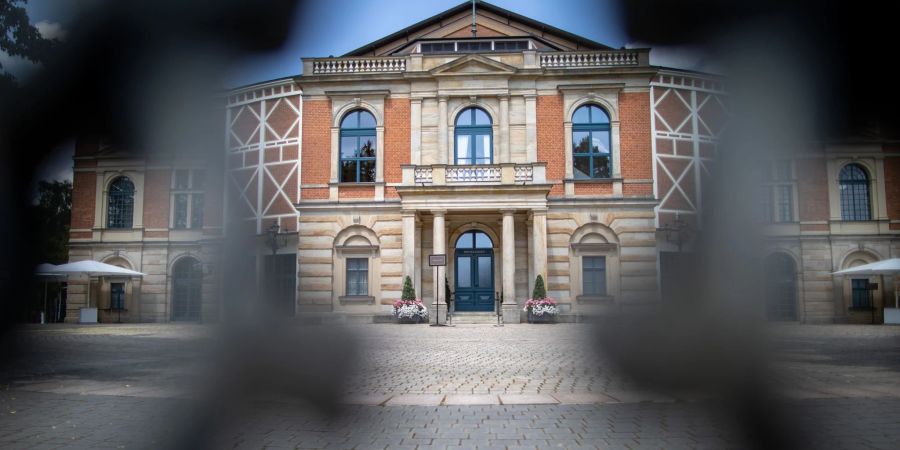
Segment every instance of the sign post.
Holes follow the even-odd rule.
[[[434,267],[434,279],[433,283],[434,299],[435,323],[429,326],[446,326],[445,324],[441,324],[439,320],[439,291],[438,289],[440,272],[440,268],[447,265],[447,259],[446,254],[433,254],[429,256],[429,265]]]

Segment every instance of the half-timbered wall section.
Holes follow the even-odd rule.
[[[718,138],[722,133],[727,113],[724,90],[720,81],[682,72],[661,70],[653,79],[651,96],[653,116],[653,152],[655,156],[655,192],[659,201],[657,223],[659,227],[671,226],[677,218],[698,226],[697,216],[703,209],[703,187],[708,184],[712,173]]]
[[[273,223],[278,223],[281,231],[286,232],[296,231],[297,215],[294,206],[299,198],[302,104],[299,88],[290,80],[280,80],[232,92],[228,97],[227,114],[228,213],[230,218],[252,221],[257,234],[263,233]]]

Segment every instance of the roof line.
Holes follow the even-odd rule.
[[[543,31],[559,35],[565,38],[587,46],[599,47],[603,49],[614,49],[606,45],[577,35],[497,6],[480,0],[474,0],[477,5],[481,6],[486,10],[491,11],[539,29]],[[342,57],[360,56],[364,52],[369,51],[412,32],[417,31],[434,22],[467,9],[471,6],[471,2],[467,1],[455,7],[451,8],[363,46],[346,53]]]

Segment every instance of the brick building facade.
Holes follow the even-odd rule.
[[[226,208],[213,212],[207,200],[202,231],[195,242],[174,226],[175,195],[193,194],[200,188],[189,184],[177,190],[178,165],[128,160],[80,145],[76,165],[71,257],[114,260],[149,276],[129,286],[129,321],[180,320],[185,288],[171,266],[186,254],[202,263],[213,254],[223,215],[247,222],[261,239],[257,266],[260,279],[280,287],[269,293],[287,314],[326,313],[367,319],[389,313],[407,275],[429,305],[436,294],[443,305],[445,279],[453,292],[457,313],[495,313],[495,297],[503,294],[502,316],[516,322],[539,274],[569,318],[657,303],[669,255],[679,250],[660,232],[678,221],[693,220],[703,211],[703,187],[708,185],[726,110],[722,85],[715,77],[649,65],[649,49],[614,49],[480,1],[473,19],[470,5],[466,3],[337,58],[304,58],[301,75],[240,88],[227,95]],[[772,225],[774,254],[791,256],[795,269],[790,297],[787,279],[779,280],[779,306],[760,300],[760,315],[813,322],[863,320],[845,306],[854,293],[829,273],[858,262],[898,255],[900,157],[896,149],[876,144],[848,144],[790,163],[790,178],[771,185],[773,212],[790,187],[792,216]],[[868,173],[873,217],[851,223],[841,218],[838,172],[851,159]],[[109,208],[109,182],[127,171],[135,184],[133,222],[126,230],[110,230],[104,215]],[[213,269],[202,280],[202,314],[187,319],[215,320],[216,275]],[[274,224],[287,241],[270,254],[261,240]],[[446,254],[448,263],[435,280],[428,254]],[[93,304],[104,305],[108,281],[99,279]],[[892,292],[893,282],[881,283],[876,302]],[[74,288],[70,308],[82,305]],[[206,198],[220,198],[206,183]]]

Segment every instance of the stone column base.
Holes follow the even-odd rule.
[[[502,315],[504,323],[521,323],[521,309],[518,304],[502,304]]]

